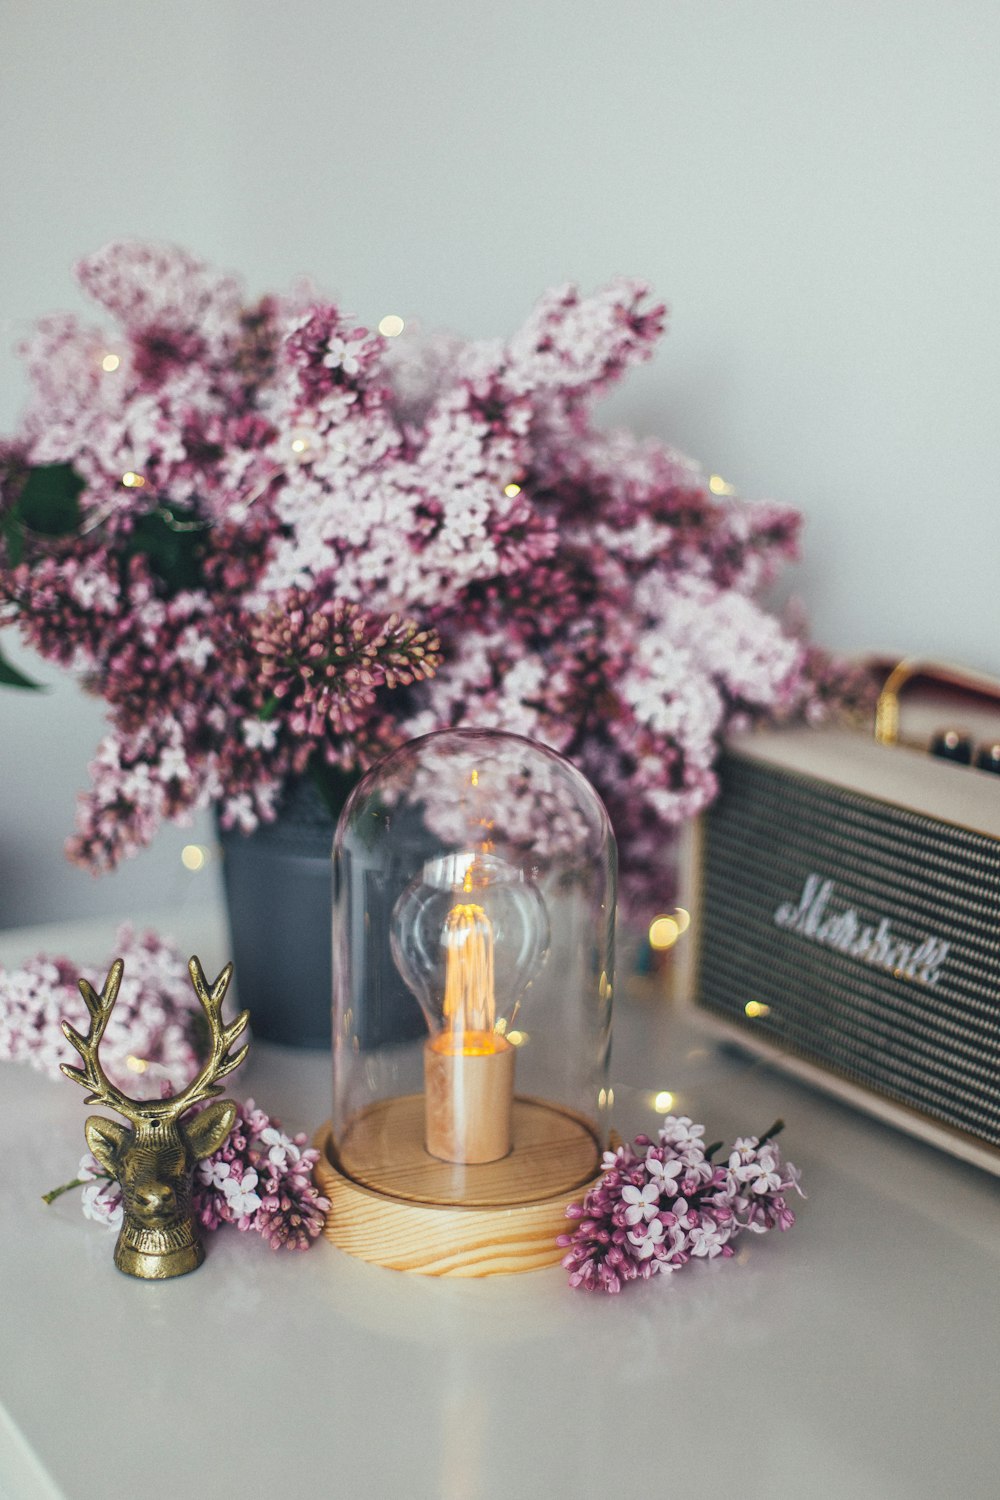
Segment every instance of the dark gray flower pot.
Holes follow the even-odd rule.
[[[246,836],[235,830],[219,831],[238,1001],[250,1011],[253,1034],[263,1040],[301,1047],[329,1048],[331,1043],[331,948],[332,844],[336,821],[316,788],[304,780],[288,795],[277,820]]]

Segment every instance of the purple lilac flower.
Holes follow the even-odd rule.
[[[117,1002],[102,1044],[102,1061],[111,1079],[134,1098],[159,1097],[166,1080],[180,1081],[194,1075],[199,1065],[198,1034],[201,1012],[185,963],[175,945],[151,932],[137,934],[125,924],[116,933],[115,954],[125,960],[125,971]],[[0,1059],[26,1062],[51,1077],[60,1077],[60,1063],[76,1059],[61,1030],[61,1019],[86,1027],[86,1010],[77,982],[83,976],[100,991],[107,971],[89,965],[77,967],[67,959],[39,956],[15,970],[0,970]]]
[[[674,1272],[693,1259],[732,1258],[732,1242],[743,1230],[758,1233],[791,1227],[795,1219],[784,1195],[790,1188],[800,1193],[798,1169],[783,1160],[774,1138],[782,1127],[779,1121],[764,1138],[748,1137],[736,1141],[725,1166],[715,1165],[703,1146],[704,1128],[687,1117],[666,1116],[656,1143],[645,1135],[604,1154],[601,1177],[581,1203],[572,1203],[566,1211],[575,1228],[557,1239],[568,1252],[563,1260],[572,1287],[617,1294],[626,1282]]]
[[[551,290],[510,340],[385,339],[313,295],[250,299],[239,281],[180,250],[119,241],[79,263],[78,282],[114,324],[101,329],[68,315],[43,318],[23,347],[32,394],[14,441],[0,447],[0,625],[16,621],[27,642],[106,699],[110,725],[95,754],[68,855],[94,870],[110,869],[151,841],[161,823],[217,803],[223,824],[248,831],[275,817],[287,785],[304,772],[362,771],[379,752],[425,731],[461,724],[510,728],[568,754],[599,788],[617,829],[625,892],[636,909],[660,908],[670,893],[669,832],[714,797],[716,748],[727,729],[766,715],[821,715],[867,702],[867,682],[804,643],[800,622],[778,622],[760,596],[797,549],[799,517],[784,506],[716,498],[701,468],[663,443],[594,427],[594,398],[653,353],[666,319],[642,282],[620,278],[589,296],[568,285]],[[71,483],[55,523],[31,509],[30,483],[40,473]]]
[[[81,1159],[78,1171],[78,1179],[83,1185],[81,1205],[84,1216],[117,1231],[121,1228],[124,1214],[121,1185],[111,1178],[88,1150]]]
[[[238,1229],[258,1232],[273,1249],[307,1249],[322,1230],[330,1202],[315,1189],[311,1174],[320,1153],[307,1147],[305,1134],[290,1136],[249,1098],[241,1105],[230,1138],[217,1152],[199,1164],[196,1174],[194,1203],[197,1220],[211,1230],[223,1223],[234,1223]]]

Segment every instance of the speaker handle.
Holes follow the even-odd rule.
[[[949,664],[913,657],[903,659],[890,672],[882,687],[876,704],[874,737],[877,743],[890,746],[898,743],[900,722],[900,697],[905,686],[914,679],[922,677],[931,679],[945,686],[953,687],[993,699],[1000,702],[1000,681],[984,674]]]

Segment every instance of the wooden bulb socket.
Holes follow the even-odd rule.
[[[512,1146],[512,1112],[516,1048],[497,1034],[469,1034],[463,1036],[461,1050],[450,1033],[430,1038],[424,1048],[425,1110],[425,1142],[428,1153],[441,1161],[465,1164],[481,1164],[500,1160],[508,1155]]]

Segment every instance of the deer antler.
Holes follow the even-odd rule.
[[[189,969],[194,987],[209,1024],[212,1052],[195,1079],[180,1093],[160,1103],[159,1112],[166,1118],[177,1118],[194,1104],[221,1094],[223,1090],[218,1082],[242,1063],[250,1044],[246,1042],[233,1054],[231,1049],[249,1021],[249,1012],[245,1010],[229,1025],[222,1023],[221,1008],[233,974],[232,962],[226,966],[210,987],[198,957],[191,957]]]
[[[92,1091],[85,1102],[104,1104],[134,1122],[142,1107],[109,1081],[99,1061],[98,1050],[119,991],[124,968],[123,960],[117,958],[112,965],[100,996],[86,979],[79,979],[79,987],[90,1014],[90,1024],[86,1037],[64,1020],[60,1027],[67,1039],[82,1057],[83,1069],[60,1063],[62,1074]]]
[[[232,1055],[231,1048],[249,1021],[249,1012],[244,1010],[228,1027],[222,1022],[221,1009],[233,972],[232,963],[226,966],[213,985],[209,986],[199,960],[192,956],[189,967],[195,990],[207,1018],[211,1037],[211,1054],[194,1080],[181,1092],[166,1099],[136,1101],[128,1096],[108,1079],[99,1061],[99,1047],[118,994],[124,969],[123,960],[117,959],[112,965],[100,996],[87,981],[80,978],[79,986],[90,1015],[90,1026],[85,1037],[64,1020],[61,1024],[64,1034],[82,1058],[83,1069],[60,1063],[61,1071],[70,1079],[92,1090],[85,1102],[106,1105],[134,1124],[143,1119],[174,1120],[196,1103],[209,1099],[223,1092],[218,1080],[228,1075],[243,1061],[250,1045],[247,1041]]]

